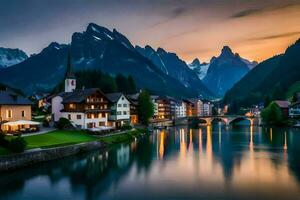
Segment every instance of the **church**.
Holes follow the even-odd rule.
[[[71,65],[71,59],[69,53],[67,63],[67,69],[65,78],[64,91],[57,94],[51,99],[52,105],[52,117],[54,122],[58,122],[60,118],[64,118],[69,119],[72,124],[76,127],[80,129],[86,129],[101,130],[107,128],[108,124],[108,116],[110,111],[109,108],[110,100],[103,94],[101,90],[97,88],[79,89],[76,88],[76,80],[75,76],[72,72]]]

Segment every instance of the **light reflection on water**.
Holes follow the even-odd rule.
[[[102,153],[96,152],[47,163],[10,173],[2,174],[0,178],[0,199],[116,199],[135,199],[139,198],[158,199],[283,199],[300,199],[300,131],[296,129],[288,129],[264,128],[252,126],[226,127],[220,124],[216,124],[212,126],[204,126],[197,129],[193,129],[186,127],[178,127],[165,130],[158,130],[149,136],[129,144],[123,144],[107,152]]]

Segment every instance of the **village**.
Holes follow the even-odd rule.
[[[139,103],[138,99],[141,91],[135,94],[125,94],[120,92],[104,94],[99,88],[76,88],[76,78],[72,70],[70,60],[68,60],[64,84],[64,91],[54,94],[36,94],[30,97],[30,100],[10,90],[0,91],[0,116],[1,132],[10,135],[17,135],[38,132],[45,133],[48,131],[40,131],[47,127],[52,127],[56,129],[61,121],[68,121],[69,125],[68,129],[81,130],[88,130],[95,133],[107,133],[122,129],[122,127],[132,127],[140,124],[138,108],[139,108]],[[150,95],[150,100],[152,104],[152,114],[148,122],[153,125],[173,125],[176,120],[194,117],[206,117],[215,115],[222,116],[226,115],[228,111],[228,105],[221,107],[214,102],[198,98],[186,99],[177,99],[167,96]],[[277,100],[273,101],[281,110],[284,118],[298,118],[300,115],[300,94],[297,94],[293,103],[287,101]],[[244,115],[250,117],[259,117],[264,106],[254,106],[247,111]],[[43,114],[34,116],[32,109],[34,107],[45,112]]]

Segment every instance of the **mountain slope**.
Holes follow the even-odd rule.
[[[212,96],[212,95],[208,89],[206,88],[202,82],[198,77],[197,73],[190,69],[186,63],[178,57],[175,53],[167,52],[163,49],[159,47],[156,52],[152,47],[148,46],[144,46],[146,47],[144,48],[137,46],[136,45],[136,50],[142,55],[152,61],[157,67],[159,69],[164,73],[178,80],[186,87],[192,89],[198,93],[200,93]]]
[[[138,53],[128,39],[120,33],[115,30],[111,31],[95,24],[91,23],[83,33],[76,32],[72,36],[72,41],[70,45],[60,45],[56,43],[52,43],[40,53],[27,59],[26,61],[6,69],[3,69],[0,73],[0,79],[5,83],[18,88],[22,88],[27,94],[37,90],[50,90],[58,84],[64,77],[67,54],[70,48],[72,59],[72,64],[75,71],[90,69],[97,69],[112,74],[121,73],[125,75],[132,75],[136,83],[138,88],[146,88],[154,93],[175,96],[191,97],[200,95],[199,91],[184,85],[174,78],[164,73],[160,70],[148,59]]]
[[[193,60],[192,63],[188,64],[189,68],[191,69],[198,75],[199,79],[201,79],[202,80],[206,75],[210,64],[208,63],[200,63],[199,59],[197,58]]]
[[[236,83],[234,87],[227,92],[224,98],[225,102],[231,103],[234,101],[238,101],[242,104],[249,105],[263,101],[264,97],[267,96],[272,97],[274,89],[277,85],[281,87],[283,91],[287,91],[293,84],[300,80],[300,39],[286,50],[284,54],[272,57],[259,64],[237,83]],[[283,99],[285,94],[282,94]]]
[[[0,47],[0,70],[4,68],[6,68],[19,63],[27,59],[28,57],[24,51],[17,49],[13,49]]]
[[[233,54],[232,50],[228,46],[224,46],[219,57],[213,57],[210,62],[209,68],[206,75],[203,80],[206,86],[216,95],[221,97],[238,81],[246,74],[249,72],[249,64],[244,61],[238,54]]]

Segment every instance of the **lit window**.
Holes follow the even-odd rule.
[[[12,110],[7,110],[6,112],[7,118],[12,118]]]

